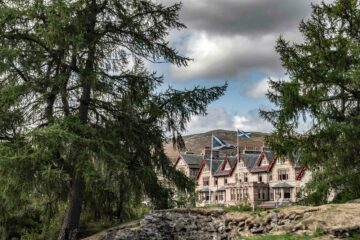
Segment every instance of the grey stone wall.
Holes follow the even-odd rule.
[[[139,226],[114,230],[106,233],[101,240],[182,240],[207,240],[211,239],[216,240],[225,240],[238,239],[239,236],[246,236],[259,234],[263,234],[286,229],[287,232],[291,232],[306,233],[310,235],[315,231],[309,228],[306,223],[300,221],[305,217],[316,213],[316,209],[311,209],[300,212],[279,213],[271,212],[261,216],[255,214],[243,213],[226,213],[221,210],[191,209],[173,209],[165,211],[155,211],[146,215],[141,221]],[[344,238],[348,237],[350,232],[356,232],[360,233],[360,226],[349,229],[341,228],[323,229],[324,233],[329,234],[337,238]]]

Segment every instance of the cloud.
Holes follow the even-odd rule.
[[[234,79],[248,74],[253,70],[262,70],[274,74],[283,71],[278,57],[275,52],[274,47],[277,35],[265,35],[255,40],[242,36],[222,37],[224,36],[211,36],[204,32],[203,33],[195,34],[190,37],[186,45],[185,51],[185,55],[195,59],[189,63],[189,66],[183,67],[172,66],[170,70],[173,77],[179,80],[189,80],[195,78],[226,79]]]
[[[293,0],[225,0],[218,1],[209,0],[183,0],[183,8],[181,12],[181,18],[189,28],[208,32],[220,35],[260,35],[275,32],[282,32],[287,31],[297,25],[301,19],[308,16],[310,12],[310,0],[297,1]]]
[[[273,129],[271,124],[260,118],[257,110],[252,110],[245,114],[231,114],[226,111],[225,108],[220,107],[218,108],[208,108],[208,116],[194,116],[188,125],[186,134],[190,134],[201,133],[216,129],[234,130],[238,128],[247,131],[265,132],[269,132]]]
[[[256,84],[249,87],[246,92],[246,95],[253,98],[261,98],[266,96],[264,95],[268,92],[269,86],[269,79],[267,78],[261,80],[257,83]]]
[[[304,0],[300,1],[288,0],[183,0],[183,7],[180,13],[181,20],[189,28],[184,31],[171,33],[170,40],[182,55],[195,59],[188,66],[179,68],[175,66],[170,66],[170,73],[172,78],[177,81],[183,81],[195,79],[201,79],[242,80],[255,71],[264,73],[271,76],[280,76],[284,71],[280,63],[279,57],[274,48],[278,37],[282,34],[288,41],[302,42],[302,36],[297,29],[301,20],[308,18],[311,12],[310,2],[320,2],[320,0]],[[175,0],[159,0],[167,5],[179,1]]]

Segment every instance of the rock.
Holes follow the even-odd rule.
[[[264,228],[261,226],[257,227],[255,227],[251,229],[250,230],[251,233],[256,234],[263,233],[264,232]]]
[[[287,219],[294,220],[296,216],[296,213],[293,213],[289,215],[288,217],[289,218]]]
[[[278,220],[278,214],[275,212],[271,212],[271,222],[276,222],[277,224]]]

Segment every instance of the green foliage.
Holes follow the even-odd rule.
[[[325,234],[324,230],[322,226],[317,226],[319,227],[316,227],[314,234],[313,232],[313,237],[319,237],[324,235]]]
[[[251,206],[248,204],[239,204],[239,205],[227,207],[225,208],[224,209],[225,212],[248,212],[253,210]]]
[[[100,0],[52,1],[24,1],[10,0],[0,2],[0,205],[0,237],[8,239],[11,234],[15,237],[50,239],[61,225],[60,239],[66,239],[78,226],[83,211],[82,220],[113,221],[125,221],[138,215],[137,207],[146,195],[156,209],[170,207],[174,189],[159,181],[159,176],[170,182],[181,191],[191,192],[195,189],[190,179],[175,169],[165,154],[163,146],[169,139],[181,149],[184,145],[181,135],[192,115],[204,115],[208,104],[217,99],[223,94],[227,86],[207,88],[197,87],[191,90],[159,90],[164,78],[144,69],[145,62],[166,62],[185,67],[189,59],[180,55],[166,42],[170,30],[179,30],[185,27],[178,19],[181,3],[167,6],[148,0],[114,1]],[[64,218],[63,224],[58,220]]]
[[[359,68],[360,64],[360,44],[358,34],[360,15],[359,0],[337,0],[330,4],[323,3],[313,6],[311,18],[305,22],[301,22],[299,28],[305,40],[301,43],[291,43],[280,37],[277,42],[276,49],[280,56],[283,65],[286,69],[290,80],[270,81],[271,89],[267,96],[276,107],[270,111],[261,111],[262,116],[274,125],[276,131],[267,139],[271,147],[280,155],[287,155],[294,161],[298,161],[314,174],[303,195],[305,203],[325,204],[330,193],[335,193],[335,201],[340,202],[360,197],[360,159],[357,157],[360,151],[360,96]],[[311,127],[305,134],[298,134],[297,128],[302,120],[307,120],[311,123]]]

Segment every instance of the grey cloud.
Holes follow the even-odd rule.
[[[181,14],[181,18],[190,29],[196,29],[218,34],[235,35],[233,34],[250,35],[255,35],[286,31],[297,26],[300,20],[308,16],[310,12],[310,0],[223,0],[184,0]]]

